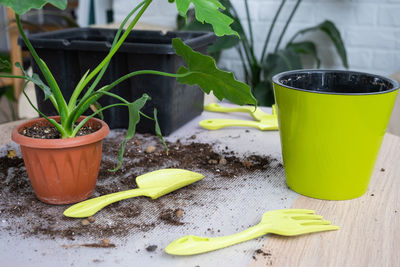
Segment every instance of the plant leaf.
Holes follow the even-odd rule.
[[[5,96],[9,101],[13,102],[17,101],[16,100],[14,96],[14,91],[12,86],[8,86],[4,87],[0,87],[0,100],[2,96]]]
[[[266,58],[262,66],[263,71],[265,80],[259,83],[253,88],[253,92],[257,99],[260,105],[271,106],[275,102],[272,87],[272,77],[276,74],[284,71],[297,69],[301,69],[302,65],[300,55],[293,47],[287,47],[284,49],[278,50],[277,53],[269,53]]]
[[[101,112],[102,106],[99,102],[96,101],[90,105],[90,108],[94,113],[100,110],[101,111],[97,114],[101,120],[104,120],[104,116],[102,110]]]
[[[308,32],[317,31],[321,31],[325,33],[326,33],[333,43],[342,61],[342,63],[347,69],[348,67],[347,55],[346,50],[341,35],[339,31],[333,22],[326,20],[316,26],[304,29],[295,34],[295,36],[299,34],[303,34]]]
[[[158,120],[157,115],[157,110],[158,109],[154,108],[154,118],[153,116],[155,123],[155,132],[156,134],[160,139],[162,143],[166,149],[166,150],[168,154],[168,148],[162,135]]]
[[[33,73],[31,78],[29,80],[38,86],[43,90],[45,96],[45,100],[46,100],[53,94],[50,88],[45,84],[44,83],[40,78],[38,74],[34,73]]]
[[[0,5],[4,5],[9,7],[14,10],[14,12],[20,15],[27,12],[28,11],[33,8],[35,9],[39,9],[43,7],[44,5],[48,3],[60,9],[64,10],[67,6],[67,0],[0,0]]]
[[[256,85],[253,89],[254,94],[260,106],[271,106],[275,103],[273,89],[272,91],[272,86],[271,82],[267,81],[262,81]]]
[[[44,91],[45,99],[43,100],[47,100],[53,94],[51,90],[40,78],[38,74],[34,73],[30,77],[29,75],[23,68],[18,61],[17,63],[16,61],[15,66],[16,66],[21,69],[26,79],[27,80],[32,82],[42,89],[43,93]]]
[[[6,59],[0,58],[0,70],[4,70],[8,72],[11,70],[11,65],[10,61]]]
[[[222,13],[219,9],[225,10],[225,7],[217,0],[176,0],[176,4],[178,12],[185,18],[189,8],[190,4],[193,3],[195,11],[195,16],[198,21],[202,23],[206,22],[212,25],[215,33],[218,36],[229,35],[233,34],[239,36],[237,32],[233,30],[230,26],[234,20],[226,15]]]
[[[118,160],[119,161],[118,166],[114,169],[109,171],[113,172],[117,171],[121,166],[122,164],[124,152],[125,152],[126,144],[130,139],[132,139],[135,133],[136,129],[136,125],[139,123],[140,119],[140,111],[146,103],[150,98],[147,94],[143,94],[142,97],[131,103],[127,105],[129,113],[129,122],[127,132],[125,138],[122,143],[119,151]]]
[[[297,69],[301,69],[302,67],[301,59],[298,53],[291,48],[292,47],[287,47],[287,48],[279,50],[275,53],[269,53],[262,67],[264,72],[264,76],[267,81],[272,81],[272,77],[276,74],[284,71]]]
[[[219,37],[213,44],[208,47],[207,52],[210,53],[215,53],[220,52],[223,50],[231,48],[235,46],[239,43],[239,38],[238,38],[235,36],[221,36],[223,37]]]
[[[178,55],[182,57],[186,61],[188,68],[182,66],[178,71],[178,74],[183,74],[190,73],[186,76],[177,78],[178,82],[193,85],[197,84],[204,92],[208,94],[212,91],[216,97],[220,100],[224,98],[238,105],[249,104],[256,105],[257,103],[255,98],[251,93],[250,87],[246,84],[236,80],[232,72],[228,72],[220,70],[216,67],[215,61],[212,57],[204,55],[198,52],[193,51],[190,47],[186,45],[178,38],[174,38],[172,42],[173,47]]]
[[[316,47],[316,46],[313,42],[309,41],[305,41],[303,42],[288,43],[286,47],[287,48],[292,49],[297,53],[303,54],[310,55],[314,58],[317,64],[317,68],[321,67],[320,66],[321,61],[319,57],[318,58],[318,53]]]

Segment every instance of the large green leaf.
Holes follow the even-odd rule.
[[[273,76],[278,73],[285,71],[297,69],[301,69],[302,67],[301,59],[299,54],[291,48],[287,46],[287,48],[279,50],[275,53],[269,53],[262,67],[264,72],[264,76],[266,80],[271,81]]]
[[[25,13],[31,9],[39,9],[43,7],[44,5],[48,3],[60,9],[65,9],[67,6],[67,0],[0,0],[0,5],[4,5],[9,7],[14,10],[14,12],[20,15],[24,13]]]
[[[219,100],[226,99],[240,105],[247,104],[251,104],[256,105],[256,100],[251,93],[250,87],[246,84],[236,80],[232,72],[220,71],[216,66],[215,60],[213,58],[194,51],[188,46],[183,43],[180,39],[174,37],[172,44],[176,52],[179,56],[183,57],[187,64],[188,68],[182,67],[178,70],[178,74],[189,74],[184,77],[177,78],[178,82],[193,85],[197,84],[204,92],[208,94],[212,91]]]
[[[260,106],[271,106],[275,103],[274,99],[274,95],[272,87],[272,83],[269,81],[260,81],[253,89],[254,95],[256,98]]]
[[[206,23],[202,23],[196,20],[195,15],[195,10],[191,7],[186,14],[186,18],[178,14],[177,19],[177,26],[178,30],[201,31],[208,31],[212,32],[213,28],[211,24]],[[237,36],[227,35],[223,35],[225,36],[218,37],[214,43],[208,47],[207,52],[218,62],[220,55],[223,50],[231,48],[237,46],[241,40]],[[230,26],[230,27],[239,34],[239,36],[246,38],[243,28],[238,17],[236,17],[233,7],[229,0],[220,0],[220,3],[226,8],[221,12],[234,20]]]
[[[342,63],[347,69],[348,67],[347,55],[346,50],[341,35],[339,31],[333,22],[326,20],[316,26],[304,29],[295,34],[295,36],[309,32],[316,31],[321,31],[327,34],[328,36],[332,41],[342,61]]]
[[[220,52],[223,50],[231,48],[236,46],[239,42],[239,38],[238,38],[235,36],[221,36],[223,37],[219,37],[213,44],[208,47],[207,52],[209,53],[213,53]]]
[[[309,41],[302,41],[304,42],[300,42],[288,43],[286,47],[290,49],[292,49],[296,52],[302,54],[309,55],[313,57],[317,64],[317,68],[321,67],[320,66],[321,61],[319,57],[318,58],[318,53],[316,47],[316,46],[313,42]]]
[[[253,92],[257,99],[259,105],[271,106],[274,102],[274,97],[272,87],[272,77],[276,74],[285,71],[297,69],[301,69],[302,65],[300,55],[294,48],[289,46],[284,49],[279,50],[275,53],[268,53],[267,57],[262,66],[263,71],[265,80],[259,83],[254,87]]]
[[[229,35],[233,34],[239,36],[237,32],[233,30],[230,26],[234,20],[221,12],[220,9],[224,10],[226,8],[217,0],[176,0],[177,9],[181,16],[186,17],[190,4],[193,3],[195,10],[195,16],[198,21],[202,23],[206,22],[212,25],[215,33],[218,36]]]

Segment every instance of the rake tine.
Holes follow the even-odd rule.
[[[295,215],[291,216],[292,219],[299,220],[318,220],[323,218],[323,216],[322,215],[318,215],[311,214],[307,215]]]
[[[283,212],[283,213],[290,214],[296,213],[305,214],[315,214],[315,211],[314,210],[304,209],[288,209]]]
[[[339,228],[339,226],[333,225],[310,225],[305,227],[306,230],[311,233],[312,232],[328,231],[333,230],[338,230]]]
[[[330,221],[326,220],[305,220],[298,222],[302,225],[330,225],[331,223]]]

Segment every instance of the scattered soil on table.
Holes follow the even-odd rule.
[[[151,245],[147,247],[146,246],[146,251],[150,252],[154,252],[157,248],[159,246],[155,245]]]
[[[184,223],[180,221],[180,219],[182,216],[179,217],[179,210],[181,210],[182,209],[171,210],[173,209],[168,209],[161,212],[158,218],[162,221],[167,224],[174,225],[183,225]]]
[[[53,126],[47,126],[39,124],[35,124],[29,127],[25,127],[21,132],[22,135],[33,138],[44,139],[58,139],[62,138],[58,130]],[[89,124],[88,126],[84,125],[86,126],[81,127],[76,136],[80,136],[87,135],[96,131],[96,129],[92,128]]]
[[[188,222],[185,218],[186,212],[194,205],[201,207],[208,205],[208,200],[203,197],[207,192],[218,193],[218,190],[229,190],[225,187],[218,186],[220,181],[227,179],[228,184],[241,178],[245,186],[246,182],[240,175],[244,173],[251,175],[260,171],[271,170],[282,171],[282,164],[269,156],[249,155],[245,157],[237,155],[227,147],[218,151],[214,150],[212,144],[208,144],[196,142],[196,136],[192,136],[185,140],[166,143],[169,148],[168,154],[158,138],[144,134],[137,134],[132,140],[128,142],[123,165],[120,170],[113,172],[108,171],[116,166],[118,152],[126,131],[117,130],[103,142],[103,158],[96,188],[93,197],[124,190],[136,188],[135,178],[139,175],[162,168],[179,168],[191,170],[204,174],[211,183],[196,183],[185,187],[160,198],[153,200],[147,197],[139,197],[134,201],[121,201],[105,207],[102,211],[89,218],[69,218],[62,215],[63,211],[69,206],[48,205],[37,200],[31,187],[22,158],[11,156],[13,152],[0,158],[0,230],[4,230],[11,234],[48,239],[61,238],[87,244],[92,242],[81,242],[88,239],[95,240],[103,240],[104,238],[125,237],[130,233],[145,233],[157,227],[163,227],[167,224],[171,227],[185,227]],[[156,147],[147,150],[150,145]],[[269,179],[269,175],[265,175],[265,180]],[[101,243],[98,247],[105,247]]]
[[[254,260],[257,260],[257,255],[262,256],[264,259],[266,265],[272,265],[272,255],[270,251],[265,251],[261,249],[256,249],[258,250],[255,250],[253,257]]]

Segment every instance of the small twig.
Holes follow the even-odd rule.
[[[112,243],[111,244],[109,239],[103,239],[101,242],[97,243],[90,243],[78,244],[66,245],[62,245],[63,248],[68,249],[68,248],[81,247],[99,248],[115,248],[116,246],[116,245]]]

